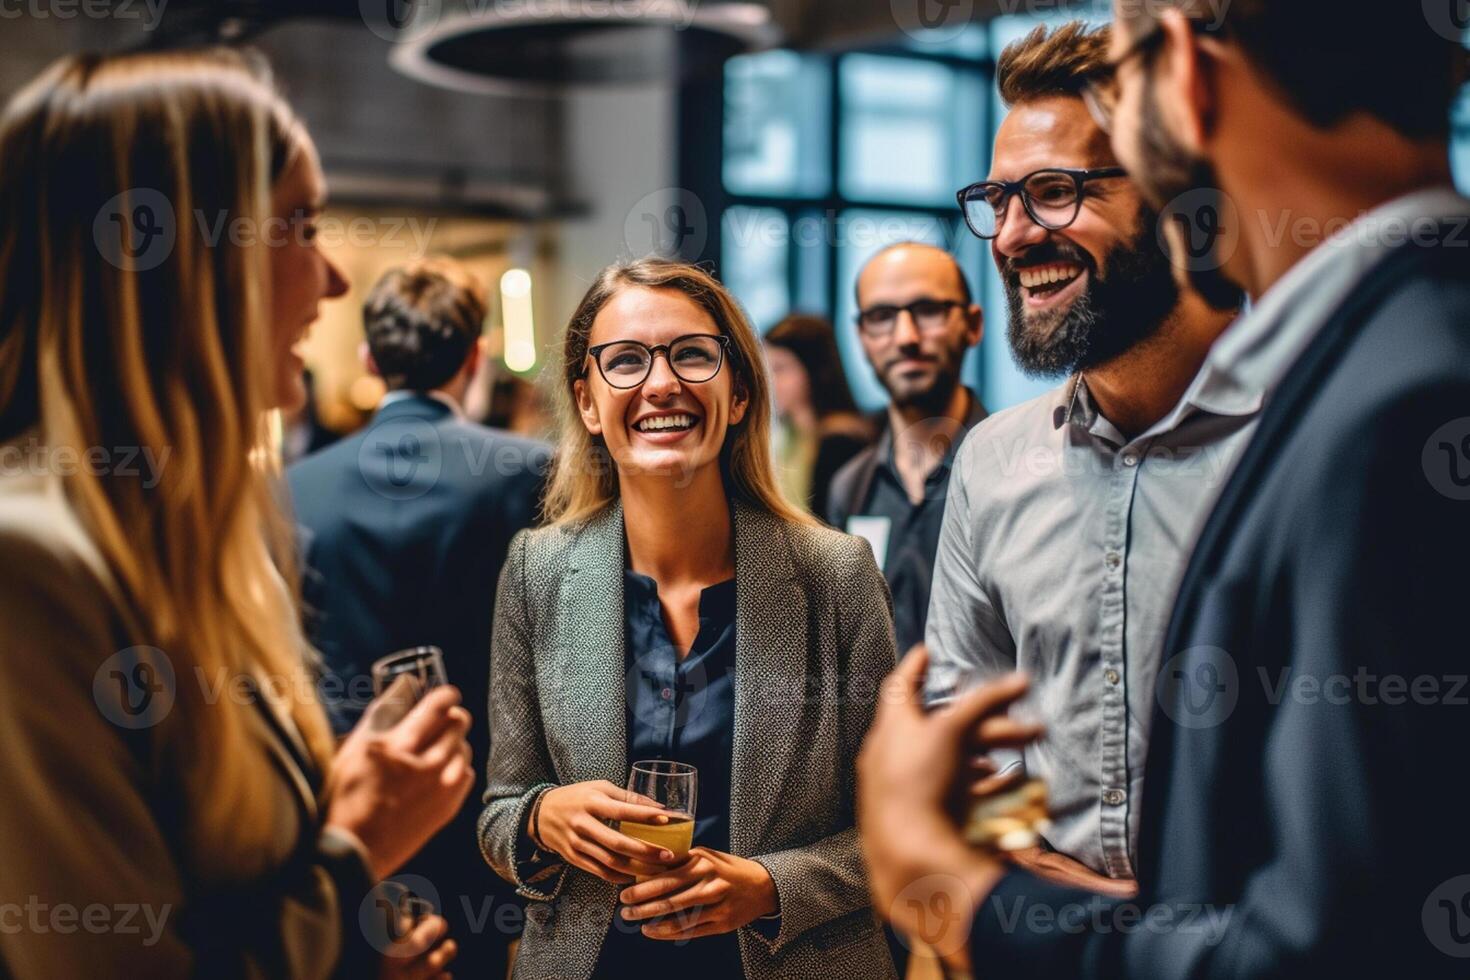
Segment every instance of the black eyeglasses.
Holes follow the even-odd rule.
[[[931,332],[944,329],[948,324],[951,311],[958,307],[963,308],[966,304],[960,301],[925,298],[917,299],[906,305],[876,305],[860,311],[855,317],[862,334],[874,339],[890,336],[895,330],[901,313],[907,312],[914,322],[917,329],[923,332]]]
[[[979,238],[989,240],[998,236],[1008,210],[1011,197],[1019,193],[1025,211],[1035,223],[1049,230],[1061,230],[1071,225],[1077,218],[1086,194],[1086,183],[1097,180],[1125,177],[1128,173],[1121,167],[1091,169],[1048,168],[1036,171],[1016,181],[984,181],[973,184],[958,192],[957,199],[968,227]]]
[[[1083,100],[1094,120],[1105,133],[1111,133],[1117,100],[1116,74],[1123,65],[1135,58],[1148,55],[1161,46],[1165,36],[1163,28],[1156,26],[1131,42],[1117,58],[1109,61],[1102,70],[1084,82],[1082,93]],[[1190,18],[1188,22],[1193,33],[1219,36],[1225,32],[1224,24],[1213,24],[1197,18]]]
[[[666,345],[649,346],[637,341],[624,340],[588,347],[587,354],[595,362],[602,377],[611,387],[622,389],[634,388],[642,384],[650,374],[655,356],[661,353],[665,356],[673,373],[682,381],[693,384],[707,382],[717,375],[723,363],[730,339],[724,335],[692,334],[678,337]],[[587,377],[585,366],[581,376]]]

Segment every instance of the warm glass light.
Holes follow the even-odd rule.
[[[530,273],[524,269],[514,268],[505,272],[500,281],[500,285],[505,336],[504,355],[506,365],[511,371],[524,372],[529,370],[536,365],[536,351],[532,299],[532,279]]]

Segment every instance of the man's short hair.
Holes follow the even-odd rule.
[[[1425,4],[1411,0],[1380,2],[1331,0],[1124,0],[1118,6],[1129,37],[1140,37],[1153,30],[1162,9],[1174,8],[1239,45],[1243,52],[1274,84],[1296,112],[1317,128],[1328,129],[1356,112],[1368,113],[1410,139],[1445,139],[1449,134],[1451,109],[1466,76],[1467,55],[1459,37],[1445,25],[1434,25]],[[1454,0],[1444,0],[1445,20],[1448,25]]]
[[[1001,54],[996,66],[996,80],[1001,98],[1008,108],[1025,101],[1052,96],[1081,97],[1087,82],[1094,79],[1106,79],[1111,73],[1108,57],[1111,30],[1107,25],[1092,27],[1081,21],[1072,21],[1050,30],[1044,25],[1037,27],[1024,37],[1008,45]]]
[[[389,389],[431,390],[449,381],[460,370],[482,330],[489,303],[484,285],[462,265],[446,258],[428,258],[388,271],[376,284],[363,305],[366,340],[379,372]]]

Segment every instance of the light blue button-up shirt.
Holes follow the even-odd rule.
[[[1172,412],[1131,441],[1096,410],[1084,382],[1073,379],[1040,398],[993,415],[970,432],[956,457],[940,539],[926,638],[931,654],[929,694],[933,698],[1019,668],[1032,676],[1032,690],[1015,712],[1045,722],[1047,734],[1020,755],[1027,772],[1047,780],[1054,819],[1047,843],[1111,878],[1134,876],[1143,772],[1164,635],[1190,546],[1251,433],[1262,402],[1261,391],[1213,370],[1207,361]]]

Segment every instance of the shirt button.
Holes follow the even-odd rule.
[[[1115,669],[1109,668],[1105,670],[1105,678],[1108,684],[1117,684],[1120,680],[1120,673]]]
[[[660,695],[662,699],[666,701],[672,699],[673,693],[671,689],[666,687],[661,690]]]
[[[1138,463],[1138,455],[1131,453],[1127,453],[1123,455],[1122,460],[1125,466],[1132,467]]]
[[[1126,800],[1126,795],[1124,791],[1119,789],[1109,789],[1103,792],[1102,797],[1103,802],[1111,806],[1121,805]]]
[[[1105,555],[1105,564],[1108,569],[1115,570],[1121,565],[1121,555],[1115,551],[1108,551]]]

